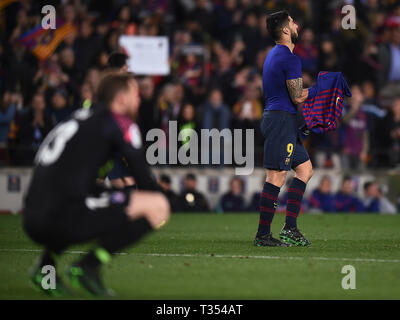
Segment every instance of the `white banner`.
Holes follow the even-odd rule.
[[[167,37],[137,36],[121,36],[119,39],[119,44],[128,55],[129,56],[128,63],[128,70],[139,75],[168,75],[170,71],[169,59],[169,45]]]

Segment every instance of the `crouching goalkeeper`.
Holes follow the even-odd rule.
[[[43,252],[32,274],[32,281],[41,290],[55,296],[61,296],[69,291],[59,277],[60,271],[56,268],[56,288],[44,290],[41,285],[43,277],[41,271],[43,266],[48,265],[56,266],[57,258],[70,246],[91,241],[95,244],[90,251],[67,268],[67,275],[73,285],[83,288],[96,296],[107,296],[112,293],[102,283],[100,274],[101,266],[109,262],[115,253],[138,242],[143,236],[160,227],[168,220],[170,210],[168,201],[161,192],[145,160],[139,128],[133,121],[138,111],[140,101],[137,82],[130,73],[109,74],[102,80],[97,89],[97,98],[104,106],[94,111],[88,110],[79,110],[68,120],[60,124],[49,133],[36,155],[34,172],[25,201],[23,223],[25,231],[34,241],[43,246]],[[117,152],[124,156],[140,190],[130,191],[109,191],[102,189],[96,184],[97,173],[102,165]]]

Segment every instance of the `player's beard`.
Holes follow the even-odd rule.
[[[292,31],[291,32],[291,42],[295,45],[297,43],[298,39],[298,34]]]

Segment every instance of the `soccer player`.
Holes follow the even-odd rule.
[[[170,211],[168,201],[162,193],[145,159],[139,128],[132,120],[137,113],[140,101],[137,82],[130,73],[118,74],[107,75],[100,83],[97,90],[98,101],[103,101],[103,106],[94,110],[79,109],[68,121],[60,124],[49,133],[36,155],[34,172],[25,201],[23,220],[24,229],[31,239],[44,247],[44,251],[32,274],[32,281],[40,290],[43,277],[41,270],[44,265],[55,266],[57,257],[69,246],[95,240],[93,249],[68,267],[67,274],[73,284],[83,288],[95,295],[106,296],[110,293],[104,286],[100,278],[100,267],[110,261],[113,254],[135,243],[152,230],[160,228],[168,219]],[[125,156],[139,189],[131,192],[125,191],[110,192],[100,188],[96,181],[97,174],[100,167],[116,151]],[[57,276],[56,289],[44,291],[55,296],[66,293],[66,288]]]
[[[135,184],[133,177],[130,176],[126,161],[121,155],[115,155],[113,162],[113,166],[107,175],[110,180],[110,185],[116,189],[123,189],[130,190],[134,188]],[[108,59],[108,66],[113,70],[119,70],[119,72],[126,72],[128,69],[127,61],[128,57],[125,53],[116,51],[111,53]]]
[[[288,246],[292,244],[300,246],[307,246],[311,243],[303,236],[297,227],[297,218],[300,211],[301,203],[306,186],[312,175],[312,165],[308,155],[300,139],[297,121],[297,105],[301,104],[309,97],[309,90],[303,88],[301,60],[292,53],[298,36],[297,26],[287,11],[281,11],[268,16],[266,22],[269,33],[276,43],[275,47],[270,51],[264,63],[263,72],[263,88],[266,101],[266,105],[261,124],[262,132],[265,138],[264,147],[264,168],[266,168],[266,180],[261,194],[259,227],[254,242],[255,246]],[[280,190],[285,182],[287,172],[294,168],[295,176],[288,189],[288,195],[286,213],[286,222],[280,233],[282,241],[273,237],[270,228],[274,215]]]

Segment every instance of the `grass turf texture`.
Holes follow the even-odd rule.
[[[299,219],[300,229],[313,242],[310,247],[273,248],[267,247],[254,247],[253,242],[258,222],[258,214],[186,214],[173,215],[169,224],[163,229],[150,235],[133,248],[123,250],[128,254],[119,256],[104,268],[105,283],[117,292],[119,299],[400,299],[400,216],[387,216],[356,214],[302,215]],[[21,217],[11,216],[0,216],[0,299],[49,299],[46,295],[34,290],[28,279],[28,270],[39,252],[25,250],[40,249],[27,238],[21,228]],[[341,273],[342,267],[349,264],[356,268],[356,290],[343,290],[340,283],[345,275]],[[65,280],[64,267],[81,255],[74,250],[88,250],[88,245],[71,248],[61,259],[57,269]],[[272,230],[276,237],[284,221],[284,215],[278,214],[274,220]],[[83,292],[75,291],[73,298],[89,298]]]

